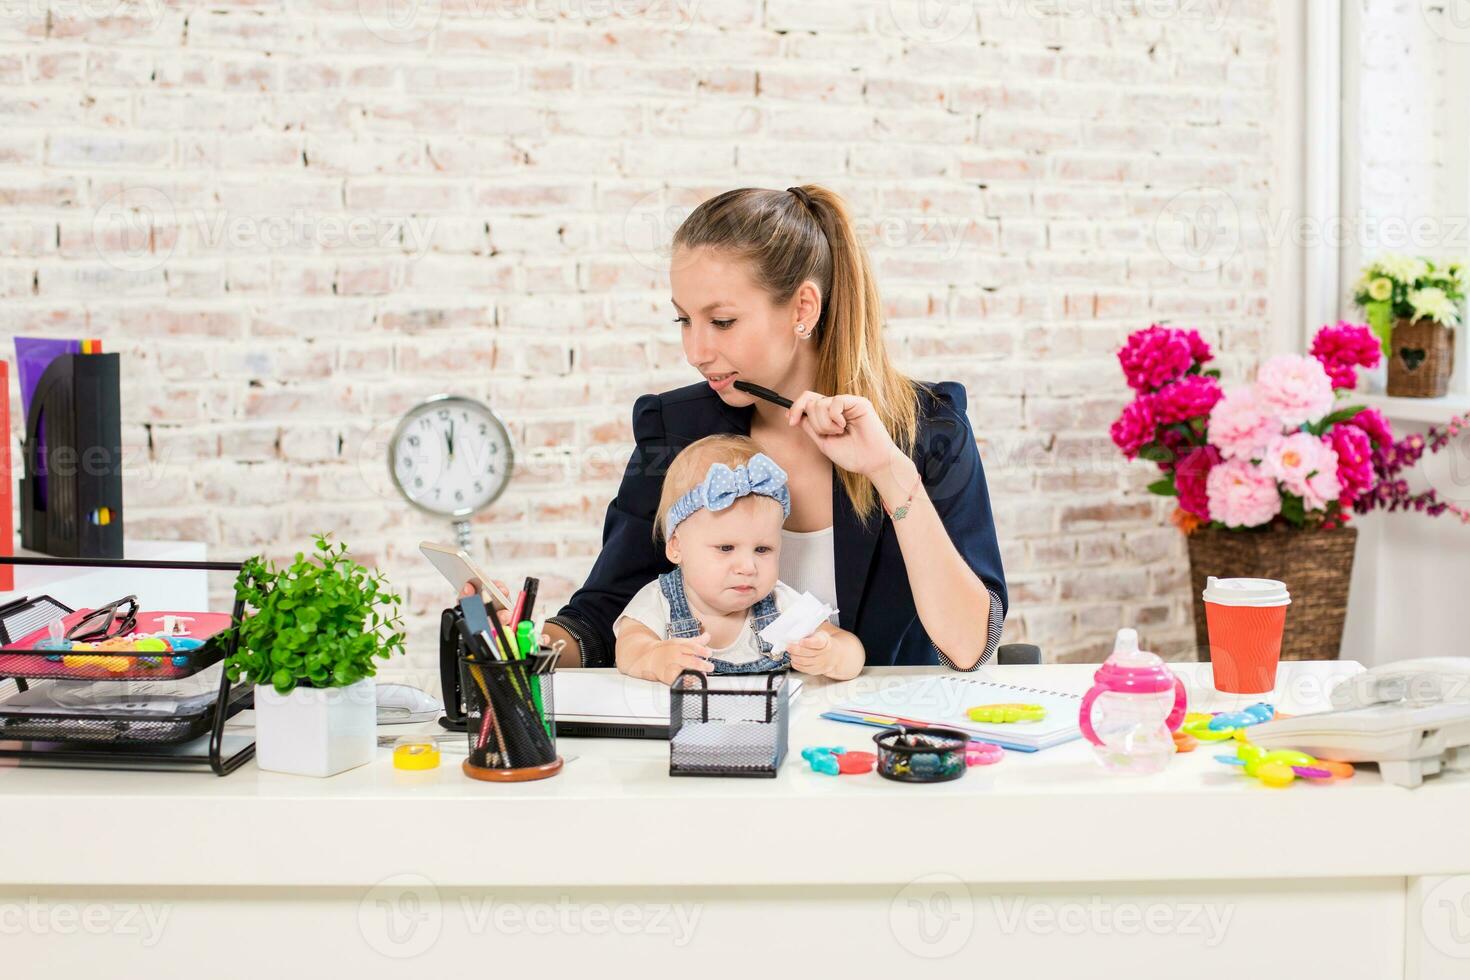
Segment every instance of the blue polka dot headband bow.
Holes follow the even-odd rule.
[[[782,504],[783,518],[790,516],[790,500],[786,472],[764,453],[756,453],[748,462],[732,469],[723,463],[712,464],[703,482],[692,488],[672,506],[666,519],[666,535],[671,537],[678,524],[702,508],[717,511],[728,508],[740,497],[755,494],[769,497]]]

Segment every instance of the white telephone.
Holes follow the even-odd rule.
[[[1331,691],[1331,700],[1336,710],[1276,720],[1249,728],[1249,740],[1265,748],[1295,748],[1326,760],[1377,763],[1385,781],[1410,788],[1420,786],[1424,776],[1441,772],[1470,770],[1470,657],[1435,657],[1385,664],[1347,679]]]

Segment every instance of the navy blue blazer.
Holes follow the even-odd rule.
[[[636,444],[619,489],[606,514],[602,550],[584,584],[554,618],[582,642],[584,666],[614,666],[612,624],[638,590],[673,567],[651,537],[663,478],[674,456],[693,441],[712,434],[748,434],[755,407],[731,408],[702,382],[660,394],[642,395],[635,403],[632,420]],[[868,665],[932,665],[942,662],[917,615],[904,560],[891,520],[879,508],[864,525],[857,517],[834,466],[833,489],[835,572],[840,626],[861,637]],[[928,494],[957,549],[992,594],[990,650],[998,637],[1007,605],[1004,576],[982,464],[966,414],[966,391],[960,383],[940,382],[918,389],[919,423],[913,454]],[[981,629],[985,609],[974,610],[975,629]]]

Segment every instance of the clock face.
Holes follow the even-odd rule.
[[[396,484],[410,503],[432,514],[465,518],[492,503],[507,485],[514,462],[509,435],[501,421],[487,406],[466,398],[441,396],[427,400],[414,408],[401,421],[390,443],[390,468]]]

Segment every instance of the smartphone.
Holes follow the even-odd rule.
[[[458,594],[465,582],[474,582],[483,593],[489,595],[493,604],[499,609],[513,610],[513,603],[473,561],[464,551],[455,547],[431,542],[420,542],[420,551],[450,583]]]

